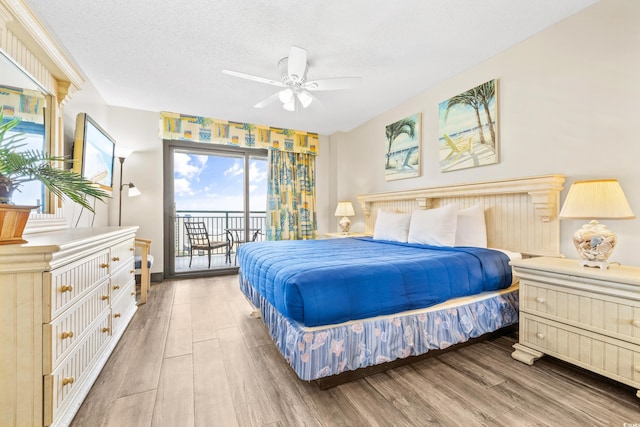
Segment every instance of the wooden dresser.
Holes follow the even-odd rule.
[[[640,268],[614,265],[604,270],[598,268],[580,267],[577,260],[539,257],[511,262],[520,280],[519,302],[520,310],[519,343],[514,345],[513,358],[530,365],[538,358],[547,354],[640,389]]]
[[[2,426],[68,425],[71,421],[134,314],[136,310],[134,268],[134,240],[137,227],[97,227],[68,229],[59,231],[26,235],[27,244],[0,246],[0,365],[0,418]]]

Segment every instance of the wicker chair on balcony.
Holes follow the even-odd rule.
[[[230,263],[230,242],[222,234],[210,237],[218,237],[222,236],[224,240],[211,240],[204,222],[186,222],[184,223],[190,244],[190,257],[189,268],[191,267],[193,254],[195,250],[207,251],[208,257],[208,269],[211,265],[211,251],[216,249],[226,247],[226,261]]]

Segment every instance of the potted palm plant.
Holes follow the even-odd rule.
[[[69,161],[63,157],[53,156],[45,152],[31,149],[19,151],[25,144],[22,143],[23,139],[20,134],[7,135],[18,124],[20,119],[14,118],[5,122],[2,109],[0,109],[0,244],[24,243],[22,235],[31,210],[37,206],[19,206],[11,203],[13,193],[23,184],[30,181],[39,181],[51,192],[62,199],[67,197],[90,211],[95,211],[87,199],[87,195],[102,201],[111,195],[77,173],[57,166]]]

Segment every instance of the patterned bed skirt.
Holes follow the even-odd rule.
[[[276,346],[299,377],[308,381],[399,359],[423,354],[433,349],[444,349],[454,344],[461,343],[518,322],[518,283],[506,289],[453,300],[424,309],[319,327],[307,327],[285,317],[280,313],[248,283],[240,271],[239,277],[240,288],[254,306],[260,310],[263,319]]]

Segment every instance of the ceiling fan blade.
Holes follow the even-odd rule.
[[[362,81],[360,77],[344,77],[340,78],[333,78],[317,80],[307,82],[302,85],[303,88],[312,91],[337,90],[351,89],[361,87]]]
[[[279,92],[276,92],[267,98],[254,105],[254,108],[262,108],[267,106],[278,100],[279,96]]]
[[[280,87],[284,87],[284,84],[280,81],[270,79],[252,75],[236,71],[230,70],[222,70],[223,73],[229,75],[253,81],[267,84]]]
[[[287,62],[287,71],[289,78],[295,82],[298,82],[305,78],[307,67],[307,53],[305,49],[295,46],[291,46]]]

